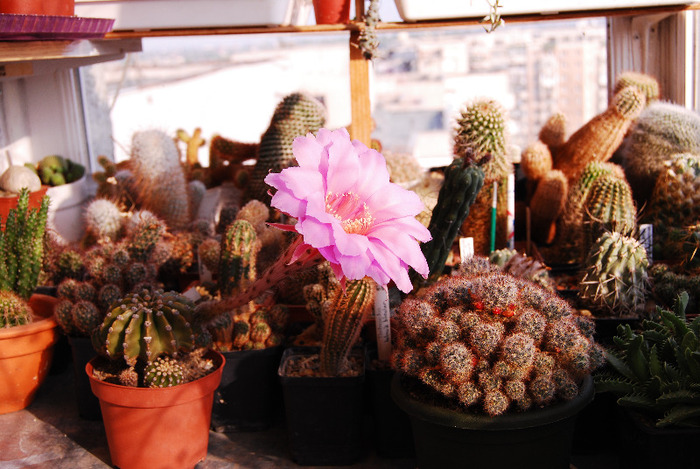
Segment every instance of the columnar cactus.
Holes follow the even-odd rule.
[[[269,172],[278,172],[287,167],[297,165],[292,150],[292,143],[294,138],[317,132],[326,122],[326,112],[324,106],[319,101],[307,94],[296,92],[287,96],[277,105],[268,128],[262,136],[258,152],[257,161],[250,175],[250,180],[246,190],[247,199],[254,199],[269,203],[270,197],[267,193],[269,187],[263,180]]]
[[[256,279],[256,257],[260,247],[255,230],[252,224],[244,220],[237,220],[228,227],[221,241],[220,258],[218,272],[218,278],[219,290],[222,296],[230,296],[238,291],[242,291],[249,284]]]
[[[192,323],[193,303],[175,291],[145,290],[125,295],[107,314],[102,323],[93,336],[95,343],[100,345],[98,351],[113,359],[123,357],[128,364],[133,365],[139,358],[149,363],[162,355],[169,355],[175,357],[181,352],[192,351],[196,343]]]
[[[576,397],[581,380],[604,361],[602,349],[593,341],[590,321],[578,315],[569,304],[554,293],[531,282],[494,269],[488,261],[477,256],[464,269],[465,274],[445,277],[418,296],[406,298],[400,305],[397,316],[397,346],[392,357],[393,362],[403,374],[419,380],[437,394],[466,409],[482,411],[493,416],[513,410],[522,410]]]
[[[185,228],[190,220],[190,213],[189,196],[186,178],[180,160],[180,155],[173,138],[158,130],[147,130],[134,133],[132,139],[131,150],[132,170],[136,184],[136,195],[137,203],[143,208],[150,210],[163,219],[170,229],[176,230]]]
[[[613,90],[613,94],[616,94],[623,89],[629,86],[635,86],[645,94],[647,106],[652,103],[658,101],[660,97],[659,83],[655,78],[649,75],[637,72],[627,71],[619,75],[615,82]]]
[[[20,190],[16,208],[10,209],[7,220],[1,220],[4,224],[0,233],[0,290],[13,292],[27,301],[36,288],[43,262],[44,250],[44,243],[43,239],[46,228],[49,204],[49,196],[44,196],[39,209],[29,209],[29,190],[24,188]]]
[[[592,247],[585,262],[585,274],[580,284],[579,296],[582,302],[593,309],[594,313],[619,315],[638,314],[644,304],[649,287],[647,270],[649,266],[645,248],[642,244],[632,237],[624,235],[618,232],[604,232]]]

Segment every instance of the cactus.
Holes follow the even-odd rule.
[[[544,406],[560,399],[570,399],[577,395],[580,381],[603,362],[602,349],[592,340],[592,326],[580,327],[589,321],[575,312],[568,303],[554,293],[524,279],[502,272],[480,256],[475,256],[464,268],[464,273],[443,278],[420,295],[404,299],[397,312],[397,345],[392,356],[393,363],[405,375],[421,382],[438,396],[461,408],[482,411],[490,415],[498,415],[514,410],[522,411],[534,406]]]
[[[32,313],[31,309],[25,300],[18,295],[10,291],[0,290],[0,329],[23,325],[32,322]]]
[[[431,241],[422,244],[421,248],[429,267],[429,282],[434,282],[441,275],[454,242],[464,221],[468,216],[470,209],[483,185],[484,179],[484,171],[472,162],[468,156],[455,158],[445,171],[445,180],[439,192],[437,204],[434,208],[428,228],[432,237]],[[424,283],[422,277],[411,271],[411,282],[415,287]]]
[[[128,294],[117,303],[107,314],[102,323],[93,336],[99,347],[98,351],[113,359],[123,357],[128,364],[133,365],[139,358],[148,363],[165,354],[175,357],[181,352],[192,351],[195,343],[194,331],[191,324],[194,305],[183,296],[173,291],[151,290],[145,289],[138,292]]]
[[[23,187],[20,191],[16,207],[10,209],[7,220],[0,220],[5,223],[0,234],[0,290],[16,293],[20,297],[26,300],[31,296],[36,288],[43,263],[44,251],[44,240],[49,204],[49,196],[43,196],[40,209],[29,209],[29,190]]]
[[[85,230],[99,240],[104,239],[112,241],[116,241],[120,234],[123,224],[123,214],[119,207],[113,201],[101,198],[97,198],[90,202],[85,209]]]
[[[537,181],[545,177],[552,169],[553,162],[551,152],[548,146],[543,141],[538,140],[524,150],[521,156],[521,167],[526,178],[532,181]]]
[[[554,113],[546,122],[541,129],[538,135],[538,139],[547,146],[554,162],[559,151],[566,142],[567,136],[566,117],[561,113]]]
[[[660,97],[659,83],[655,78],[649,75],[637,72],[627,71],[619,75],[615,82],[613,90],[613,94],[616,94],[623,89],[629,86],[635,86],[644,94],[647,106],[654,102],[658,101]]]
[[[247,143],[235,141],[226,138],[219,135],[214,135],[211,139],[209,147],[209,173],[211,185],[217,185],[231,179],[238,188],[244,188],[247,184],[249,176],[248,174],[250,166],[243,165],[245,161],[256,159],[260,143]]]
[[[652,292],[657,304],[665,308],[671,308],[677,296],[681,291],[687,292],[689,298],[686,313],[691,314],[698,314],[700,311],[700,276],[688,274],[680,273],[673,270],[666,264],[654,264],[650,270],[650,274],[652,286]]]
[[[618,326],[618,332],[614,340],[616,346],[604,352],[609,366],[606,372],[597,373],[595,377],[596,392],[611,392],[617,396],[619,405],[637,410],[653,420],[656,427],[677,426],[688,426],[697,427],[700,423],[700,372],[700,320],[688,321],[685,312],[688,300],[687,292],[679,294],[672,310],[657,307],[655,318],[642,321],[642,331],[635,331],[627,324]]]
[[[146,211],[142,211],[133,213],[126,226],[128,239],[126,245],[131,259],[135,261],[147,261],[154,249],[158,241],[160,241],[167,228],[165,224],[160,219],[150,212]]]
[[[79,300],[71,307],[71,313],[73,320],[73,324],[77,332],[85,337],[89,337],[92,333],[100,324],[102,320],[102,315],[97,307],[93,302],[85,300]]]
[[[132,169],[135,181],[137,204],[141,207],[150,210],[163,219],[169,228],[173,230],[184,229],[190,221],[190,210],[187,184],[177,147],[173,139],[160,130],[148,130],[135,133],[132,138],[131,151]]]
[[[325,107],[317,100],[306,94],[297,92],[287,96],[277,105],[268,128],[262,136],[259,148],[257,161],[250,175],[250,180],[246,190],[246,200],[255,199],[269,204],[270,197],[267,193],[269,186],[263,181],[269,172],[278,172],[287,167],[296,165],[296,161],[292,151],[292,143],[295,138],[316,132],[325,125],[326,117]]]
[[[504,248],[504,249],[494,251],[489,257],[490,261],[498,266],[504,271],[512,275],[524,278],[550,290],[554,290],[554,283],[548,272],[548,268],[535,258],[527,256],[513,249]]]
[[[222,296],[231,296],[236,292],[244,290],[246,286],[256,279],[256,257],[260,247],[255,230],[252,224],[244,220],[235,220],[228,228],[221,241],[220,256],[218,271],[218,278],[219,290]]]
[[[649,286],[647,270],[649,266],[645,249],[636,239],[617,232],[604,232],[592,247],[585,262],[585,273],[580,283],[579,296],[583,303],[594,309],[594,313],[620,315],[638,314],[644,304]]]
[[[632,85],[619,91],[613,98],[608,108],[596,116],[569,137],[567,141],[557,154],[553,168],[562,170],[572,182],[577,180],[588,163],[595,161],[603,162],[609,160],[622,142],[628,129],[644,108],[646,99],[640,90]]]
[[[177,361],[169,357],[160,356],[145,367],[144,372],[144,383],[146,387],[155,388],[161,388],[175,386],[184,382],[184,371],[182,365]]]
[[[666,170],[665,164],[674,154],[687,153],[700,154],[700,114],[677,104],[659,101],[651,104],[640,114],[620,149],[622,164],[638,205],[641,206],[648,202],[657,179],[662,172]]]
[[[561,170],[551,170],[546,175],[541,178],[537,184],[536,189],[530,201],[530,211],[532,230],[532,235],[535,240],[546,243],[552,242],[556,234],[555,228],[557,219],[558,219],[566,203],[568,191],[568,181],[566,176]]]

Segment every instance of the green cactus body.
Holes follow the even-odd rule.
[[[587,328],[579,329],[576,313],[568,303],[558,298],[555,292],[543,288],[529,281],[500,271],[478,255],[465,266],[464,272],[444,277],[418,296],[405,299],[400,306],[397,315],[397,344],[392,357],[393,362],[403,374],[418,380],[455,405],[496,416],[512,410],[525,410],[535,405],[547,405],[559,399],[571,399],[579,392],[571,393],[571,383],[577,384],[596,367],[602,365],[601,355]],[[554,370],[567,379],[554,380]]]
[[[0,329],[27,324],[32,322],[32,312],[26,301],[14,293],[9,291],[0,291]]]
[[[182,366],[178,361],[166,356],[161,356],[145,366],[144,373],[144,383],[146,387],[155,388],[162,388],[175,386],[184,382],[184,371]]]
[[[344,292],[339,292],[334,300],[324,305],[323,317],[324,327],[322,343],[320,354],[320,363],[321,373],[325,376],[336,376],[345,365],[345,361],[350,350],[356,342],[363,324],[370,309],[373,305],[375,285],[369,278],[349,281]]]
[[[646,252],[642,244],[635,239],[617,232],[604,232],[592,247],[585,262],[585,274],[580,284],[579,296],[583,303],[588,305],[597,313],[618,315],[633,314],[637,313],[644,304],[648,288],[648,262]]]
[[[626,180],[612,174],[607,174],[599,177],[592,184],[585,202],[583,221],[584,237],[583,252],[587,253],[593,243],[605,231],[615,231],[628,236],[636,230],[636,219],[637,213],[631,190]]]
[[[256,279],[256,257],[260,247],[255,229],[250,222],[243,220],[235,220],[227,229],[221,241],[220,256],[218,271],[219,290],[222,296],[230,296],[237,291],[241,291]]]
[[[697,427],[700,423],[700,356],[700,321],[688,321],[685,313],[689,296],[684,292],[678,295],[672,310],[657,308],[654,320],[643,320],[641,331],[634,330],[627,324],[618,326],[618,332],[614,339],[615,347],[606,350],[606,359],[609,364],[607,371],[595,374],[596,392],[612,392],[617,396],[619,405],[632,408],[652,419],[657,427],[675,426]]]
[[[32,294],[36,288],[43,263],[44,251],[44,235],[46,228],[49,204],[49,196],[42,198],[40,209],[29,209],[29,190],[23,187],[19,194],[16,207],[10,209],[8,217],[0,234],[0,290],[14,292],[26,301]]]
[[[191,351],[194,346],[194,334],[191,324],[193,305],[189,300],[175,292],[164,292],[160,290],[143,290],[125,296],[112,310],[108,312],[98,331],[97,336],[101,345],[99,349],[112,358],[123,357],[128,364],[133,364],[139,358],[149,362],[164,354],[175,356],[182,351]]]
[[[180,160],[180,154],[173,138],[158,130],[139,131],[133,135],[131,149],[132,170],[136,181],[137,199],[141,207],[146,208],[162,218],[171,230],[185,229],[190,220],[190,214],[189,195],[186,178]]]
[[[258,152],[257,161],[250,175],[250,180],[246,190],[247,200],[255,199],[269,204],[270,197],[267,193],[269,186],[263,181],[269,172],[279,172],[288,167],[297,165],[292,150],[292,143],[294,138],[317,132],[326,122],[326,111],[322,104],[314,98],[304,93],[292,93],[284,98],[277,106],[273,114],[269,127],[262,136]]]
[[[153,252],[157,243],[161,240],[163,235],[166,231],[166,226],[157,218],[151,214],[145,214],[142,212],[131,216],[137,219],[128,230],[128,237],[126,247],[132,260],[141,262],[148,261],[150,256]]]
[[[586,165],[593,161],[608,161],[620,145],[627,131],[644,108],[646,101],[644,94],[634,86],[630,86],[618,92],[615,96],[607,109],[593,118],[572,135],[558,153],[554,163],[554,168],[562,170],[572,182],[578,180]]]
[[[677,104],[659,101],[649,105],[640,115],[630,129],[629,135],[620,149],[622,164],[637,201],[640,206],[648,201],[659,175],[666,170],[666,162],[671,160],[672,155],[682,153],[700,154],[700,114]]]
[[[432,236],[432,240],[422,244],[421,248],[429,267],[429,281],[435,281],[441,275],[454,241],[458,235],[461,227],[484,182],[484,173],[482,169],[475,165],[465,162],[466,158],[455,158],[451,164],[446,168],[444,182],[440,190],[437,203],[433,210],[428,228]],[[422,283],[422,279],[412,270],[412,280],[414,287],[418,284]]]
[[[700,219],[700,154],[679,154],[672,156],[671,160],[667,162],[666,168],[658,177],[649,202],[644,221],[654,225],[654,242],[663,245],[668,241],[668,232],[671,228],[691,226],[698,223]]]

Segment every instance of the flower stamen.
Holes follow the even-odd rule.
[[[360,201],[359,196],[352,192],[346,192],[341,194],[337,194],[329,192],[326,196],[325,203],[326,211],[340,221],[345,232],[351,234],[366,234],[373,224],[374,219],[370,210],[366,203]]]

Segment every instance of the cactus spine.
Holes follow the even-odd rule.
[[[31,308],[28,305],[26,301],[13,292],[9,291],[0,290],[0,329],[27,324],[32,322]]]

